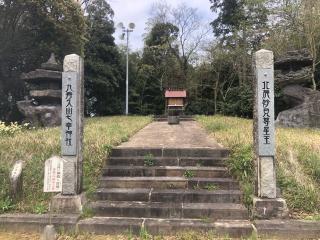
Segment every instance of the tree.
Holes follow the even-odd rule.
[[[20,73],[32,70],[48,59],[51,52],[55,52],[61,61],[64,55],[71,53],[83,54],[85,27],[85,23],[83,13],[79,5],[72,1],[56,0],[4,0],[0,2],[0,90],[1,99],[0,110],[0,119],[7,121],[20,120],[17,114],[16,101],[22,99],[25,94],[24,84],[20,79]]]
[[[215,79],[214,79],[212,70],[210,62],[204,62],[199,65],[193,69],[192,74],[191,80],[188,85],[188,104],[186,108],[186,112],[192,114],[214,114],[214,90],[213,88]]]
[[[205,36],[208,34],[209,30],[208,28],[202,28],[201,20],[199,14],[197,13],[197,9],[188,7],[185,3],[181,3],[177,8],[172,9],[173,22],[179,29],[179,34],[176,43],[179,48],[180,57],[176,51],[175,52],[182,71],[184,80],[187,80],[187,76],[189,67],[192,63],[193,58],[201,43]]]
[[[217,39],[217,43],[214,43],[209,51],[211,56],[209,60],[211,65],[214,81],[213,85],[214,95],[215,112],[219,112],[224,114],[248,117],[252,117],[252,101],[253,97],[252,80],[252,63],[251,65],[252,53],[260,48],[263,41],[269,33],[268,18],[269,14],[268,5],[269,1],[263,0],[210,0],[211,4],[211,10],[219,16],[211,22],[212,29]]]
[[[176,80],[177,72],[177,65],[171,50],[170,46],[177,36],[178,28],[170,23],[156,23],[150,30],[145,39],[145,46],[137,70],[137,80],[134,85],[135,91],[135,98],[138,103],[136,109],[143,114],[159,114],[163,113],[165,104],[164,97],[164,89],[173,84],[178,85],[179,81]]]
[[[170,42],[169,46],[172,53],[176,59],[179,65],[181,76],[181,80],[184,82],[185,88],[187,83],[188,77],[188,73],[189,69],[193,62],[195,55],[199,49],[199,47],[209,31],[209,29],[204,27],[201,21],[201,18],[197,11],[197,9],[189,7],[184,3],[180,4],[175,8],[173,8],[165,2],[159,2],[154,6],[152,16],[148,21],[149,28],[153,27],[157,24],[166,24],[170,23],[178,29],[177,34],[175,41]]]
[[[242,39],[242,41],[248,44],[251,49],[257,49],[269,30],[267,25],[269,12],[267,7],[269,1],[263,0],[209,0],[212,4],[211,9],[214,12],[218,13],[218,17],[213,21],[211,23],[215,36],[220,38],[222,43],[227,46],[233,46],[237,43],[235,37]]]
[[[280,56],[289,50],[294,50],[298,49],[305,48],[306,39],[305,39],[300,19],[301,11],[301,0],[272,0],[270,4],[270,14],[269,18],[271,19],[270,24],[269,32],[266,38],[263,42],[263,46],[272,50],[276,57]]]
[[[124,84],[123,67],[120,54],[114,43],[114,39],[112,35],[115,31],[112,19],[114,13],[109,4],[103,0],[91,0],[87,8],[88,34],[88,41],[85,47],[85,73],[86,103],[86,113],[89,115],[98,115],[121,114],[123,111],[123,97],[122,90],[124,90]]]
[[[317,80],[316,75],[318,71],[320,59],[319,55],[320,49],[320,2],[315,0],[282,0],[274,2],[271,9],[274,20],[276,19],[273,24],[269,35],[267,39],[264,43],[265,46],[273,50],[276,56],[279,56],[290,50],[294,50],[298,49],[307,48],[314,60],[312,68],[313,68],[312,74],[310,77],[312,81],[312,86],[315,90],[317,86]]]
[[[211,9],[214,12],[218,13],[218,17],[211,23],[215,35],[225,47],[230,49],[230,51],[236,51],[238,56],[235,60],[235,64],[239,77],[239,86],[245,84],[248,75],[251,75],[251,53],[260,48],[261,42],[264,39],[268,32],[267,23],[268,19],[267,0],[210,0],[212,4]]]
[[[231,52],[224,48],[221,43],[217,43],[212,46],[208,49],[209,55],[209,59],[211,66],[212,75],[214,82],[212,86],[214,91],[214,112],[215,114],[219,112],[224,112],[223,108],[218,109],[218,105],[222,106],[220,102],[225,102],[230,92],[236,83],[237,77],[236,71],[233,59],[237,57]]]
[[[252,85],[249,81],[242,86],[238,86],[238,75],[234,60],[237,56],[237,52],[230,51],[218,42],[219,43],[214,43],[206,49],[207,53],[207,56],[204,62],[194,68],[192,79],[195,79],[188,85],[189,99],[189,104],[186,110],[190,113],[203,114],[221,114],[246,117],[252,117],[253,99]]]
[[[178,88],[184,85],[181,81],[179,68],[177,65],[176,56],[174,52],[179,52],[178,48],[174,49],[172,47],[173,42],[175,42],[178,36],[179,29],[171,23],[156,23],[147,36],[145,40],[145,46],[142,61],[146,64],[153,65],[157,71],[157,77],[160,82],[160,88]]]
[[[151,15],[146,23],[146,30],[150,32],[151,30],[156,24],[161,23],[166,23],[170,22],[170,18],[171,6],[165,1],[159,1],[157,2],[156,2],[152,5],[150,15],[151,13]]]
[[[311,77],[314,91],[317,87],[315,77],[316,68],[317,66],[320,62],[318,54],[319,54],[320,48],[320,2],[317,0],[303,0],[302,13],[302,20],[304,32],[307,40],[308,46],[309,51],[313,59],[312,71],[312,75]]]

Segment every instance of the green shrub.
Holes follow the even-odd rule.
[[[0,121],[0,136],[11,136],[17,133],[20,133],[22,130],[27,129],[29,128],[29,124],[20,125],[16,122],[13,122],[8,125],[7,126],[4,122]]]
[[[218,110],[220,114],[232,116],[248,117],[252,118],[253,108],[253,93],[252,86],[250,85],[244,85],[239,87],[239,86],[231,88],[229,92],[229,93],[224,101],[219,101],[218,104]]]
[[[154,166],[155,164],[155,162],[153,154],[149,153],[151,154],[147,154],[144,158],[144,165],[150,167]]]
[[[216,185],[211,183],[212,184],[207,184],[204,186],[204,190],[205,189],[209,191],[212,191],[217,190],[220,188]]]
[[[230,171],[240,182],[241,188],[244,194],[243,199],[245,206],[250,210],[252,206],[254,189],[254,171],[253,152],[252,145],[243,145],[239,144],[231,146],[231,154],[228,161],[228,167]]]
[[[184,173],[184,177],[187,178],[193,178],[195,176],[194,172],[193,172],[190,170],[186,170]]]
[[[7,212],[13,209],[14,207],[14,205],[12,201],[9,196],[7,196],[5,197],[0,199],[0,214]]]
[[[241,181],[247,182],[248,181],[252,181],[254,176],[253,152],[252,145],[238,145],[234,146],[231,146],[231,152],[232,150],[230,157],[228,161],[228,166],[232,174],[234,174]]]

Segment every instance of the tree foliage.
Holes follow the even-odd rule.
[[[209,0],[212,4],[211,9],[214,12],[218,13],[218,17],[213,21],[211,23],[214,34],[223,42],[227,45],[234,46],[237,44],[237,40],[242,40],[242,44],[247,45],[248,48],[255,49],[259,47],[261,42],[268,31],[267,26],[268,16],[269,12],[267,6],[268,1],[264,0]]]
[[[24,84],[20,79],[20,73],[32,70],[48,59],[51,52],[56,53],[61,61],[64,55],[71,53],[83,54],[85,24],[83,14],[78,4],[72,1],[56,0],[4,0],[0,2],[0,99],[0,116],[2,120],[19,120],[16,108],[16,101],[22,99],[25,94]]]
[[[119,51],[115,45],[113,36],[112,35],[115,31],[112,19],[114,13],[109,4],[103,0],[93,0],[88,3],[87,9],[88,41],[85,47],[85,78],[86,100],[86,113],[89,115],[100,115],[121,114],[123,111],[123,101],[122,92],[124,89],[124,78],[123,69],[124,69]]]
[[[180,77],[184,84],[183,88],[186,88],[189,74],[190,66],[193,64],[200,46],[202,42],[208,34],[209,28],[202,24],[201,17],[198,12],[196,8],[189,7],[186,3],[179,4],[177,7],[173,8],[165,2],[159,2],[154,6],[153,11],[153,16],[149,20],[147,24],[152,30],[157,24],[170,24],[176,28],[176,36],[174,40],[170,42],[169,47],[179,66],[180,70]]]
[[[164,97],[164,89],[174,86],[178,87],[181,82],[179,76],[179,67],[175,58],[173,51],[179,51],[172,48],[172,44],[176,39],[179,31],[177,27],[170,23],[156,23],[147,35],[145,39],[145,46],[139,64],[136,75],[137,79],[136,83],[133,86],[135,94],[136,108],[137,113],[144,114],[159,114],[163,113],[165,104]]]
[[[320,2],[316,0],[210,0],[212,15],[217,17],[206,25],[196,9],[184,4],[173,7],[164,1],[154,4],[151,15],[146,24],[146,32],[142,51],[129,53],[129,109],[131,114],[162,114],[165,109],[164,89],[188,89],[188,103],[186,111],[192,114],[214,114],[218,113],[248,117],[252,117],[253,89],[252,54],[263,47],[272,50],[276,57],[289,50],[308,48],[314,59],[313,72],[311,85],[315,90],[320,82]],[[19,120],[14,104],[27,94],[22,81],[18,78],[22,72],[27,72],[36,68],[47,59],[51,52],[55,53],[61,61],[66,54],[77,53],[85,57],[86,115],[99,115],[122,114],[124,108],[126,49],[115,45],[113,36],[114,32],[113,11],[106,0],[82,0],[76,1],[54,0],[2,0],[0,4],[0,97],[0,112],[1,120]],[[216,36],[208,44],[208,28]],[[282,109],[286,107],[281,103],[275,108]]]
[[[320,2],[316,0],[273,0],[271,6],[271,16],[273,17],[272,26],[268,37],[264,43],[264,47],[268,48],[274,51],[276,57],[281,55],[290,50],[295,50],[305,48],[307,48],[314,60],[312,68],[313,68],[310,84],[315,90],[320,83],[319,75],[320,71],[319,67],[320,59]]]

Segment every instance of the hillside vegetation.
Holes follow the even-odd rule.
[[[277,145],[276,149],[277,167],[277,175],[278,185],[282,191],[282,195],[286,200],[292,216],[306,218],[319,219],[320,207],[320,130],[307,129],[278,128],[276,131],[276,139]],[[236,175],[241,182],[242,187],[245,194],[245,204],[249,207],[252,202],[254,177],[253,152],[252,121],[244,119],[232,117],[216,116],[212,117],[200,116],[197,119],[216,140],[232,150],[231,157],[228,164],[231,172]]]
[[[43,213],[47,211],[50,194],[43,193],[43,185],[44,161],[53,155],[60,155],[60,128],[54,128],[30,130],[18,129],[16,125],[12,131],[4,131],[0,135],[0,213],[8,211],[13,211],[37,213]],[[84,143],[84,185],[85,191],[89,193],[93,191],[96,186],[106,156],[113,146],[117,145],[126,140],[132,135],[142,128],[151,121],[151,117],[104,117],[102,118],[93,118],[85,120]],[[9,173],[15,161],[22,159],[25,163],[23,175],[23,200],[14,204],[8,196],[9,190]]]

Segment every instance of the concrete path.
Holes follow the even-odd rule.
[[[128,141],[122,144],[117,148],[139,147],[138,148],[203,148],[221,148],[223,147],[213,139],[208,136],[203,128],[195,121],[185,121],[187,122],[182,122],[178,125],[170,125],[166,122],[153,122],[145,127],[132,137]]]

